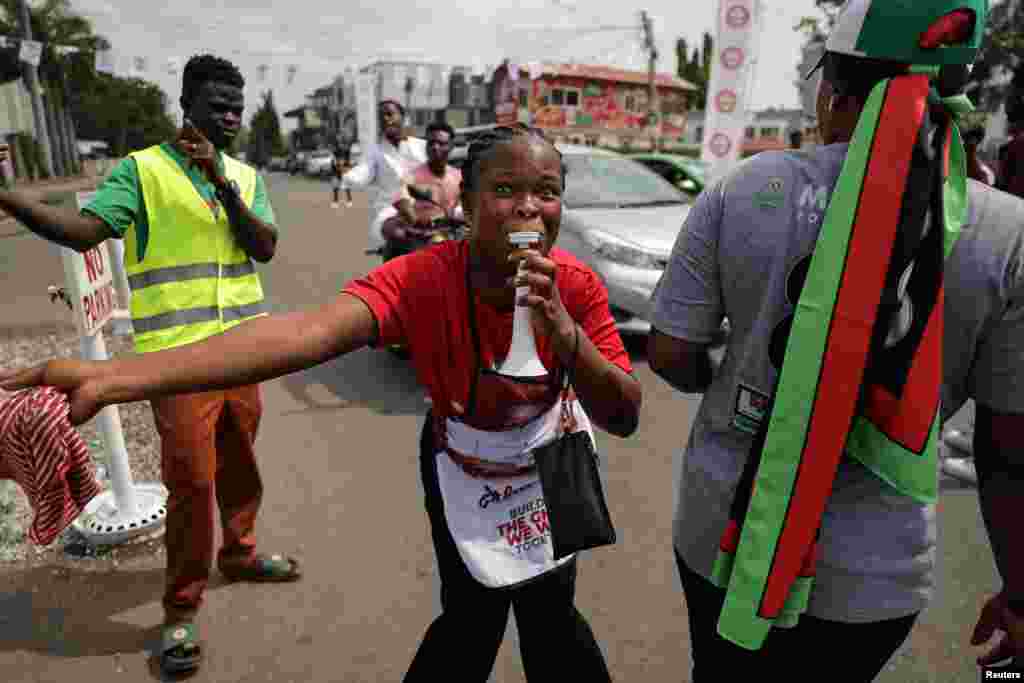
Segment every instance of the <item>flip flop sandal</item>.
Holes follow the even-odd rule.
[[[221,568],[221,573],[227,578],[233,581],[258,582],[292,582],[302,577],[298,561],[294,558],[277,555],[268,556],[257,554],[253,559],[242,565]]]
[[[197,670],[203,658],[201,645],[198,640],[197,629],[193,623],[180,623],[163,626],[162,637],[160,668],[166,674],[178,674]]]

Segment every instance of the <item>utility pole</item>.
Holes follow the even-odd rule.
[[[646,10],[641,10],[641,25],[644,36],[644,47],[648,53],[648,118],[647,123],[652,139],[652,146],[655,151],[660,150],[661,117],[656,85],[656,64],[658,57],[658,52],[654,39],[652,22]]]
[[[52,178],[53,174],[53,162],[47,125],[47,119],[39,87],[37,69],[33,64],[25,63],[23,68],[27,87],[30,93],[37,138],[40,146],[43,166],[46,174]],[[26,0],[18,0],[20,18],[22,26],[22,35],[25,40],[32,40],[32,34],[29,9]]]

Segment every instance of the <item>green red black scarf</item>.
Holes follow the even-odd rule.
[[[934,500],[937,475],[934,464],[942,367],[943,263],[958,234],[966,209],[964,157],[958,129],[948,109],[964,106],[965,98],[941,100],[930,84],[938,69],[927,69],[889,79],[876,86],[864,107],[824,220],[786,335],[773,341],[783,359],[767,415],[754,439],[731,509],[730,522],[722,538],[712,580],[728,590],[718,626],[720,635],[747,649],[759,649],[772,626],[791,627],[806,608],[813,583],[822,515],[842,456],[848,452],[902,492],[924,501]],[[932,120],[931,109],[942,111],[941,121]]]

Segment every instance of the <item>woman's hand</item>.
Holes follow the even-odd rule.
[[[105,405],[102,399],[106,365],[102,362],[83,361],[68,359],[57,359],[23,370],[0,372],[0,389],[11,391],[44,386],[52,386],[67,395],[70,405],[70,420],[72,425],[80,425],[95,416]]]
[[[533,310],[533,321],[534,329],[544,335],[561,341],[561,348],[572,348],[575,334],[575,323],[563,305],[556,283],[556,263],[535,250],[527,250],[521,254],[510,255],[510,260],[521,259],[522,269],[512,280],[515,287],[529,286],[531,291],[515,303],[529,305]]]

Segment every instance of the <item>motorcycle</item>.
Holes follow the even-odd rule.
[[[401,214],[385,220],[381,228],[385,243],[381,247],[365,250],[366,255],[380,255],[383,263],[399,256],[410,253],[431,245],[447,241],[463,239],[468,231],[465,221],[457,218],[433,199],[429,192],[415,186],[408,186],[409,193],[414,199],[433,205],[439,213],[431,218],[425,228],[418,225],[410,225]]]
[[[399,214],[384,221],[381,231],[385,241],[381,247],[365,250],[364,254],[380,256],[383,263],[400,256],[414,252],[431,245],[453,240],[461,240],[467,236],[468,227],[464,220],[455,217],[452,211],[447,210],[434,200],[429,192],[415,186],[409,186],[408,191],[415,200],[431,204],[438,210],[438,214],[432,217],[426,227],[410,225],[403,216]],[[391,345],[387,348],[391,353],[402,359],[408,359],[408,350],[402,345]]]

